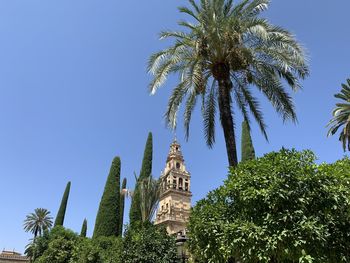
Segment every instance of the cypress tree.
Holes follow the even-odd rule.
[[[119,233],[119,228],[120,214],[119,216],[120,208],[120,173],[121,163],[119,157],[115,157],[112,163],[108,177],[105,185],[104,192],[101,199],[98,212],[96,218],[95,226],[93,236],[95,238],[102,236],[106,237],[113,236],[117,236]]]
[[[87,221],[88,220],[84,219],[81,230],[80,237],[86,237],[87,231]]]
[[[69,196],[71,184],[71,182],[68,182],[65,189],[61,202],[57,215],[55,221],[54,226],[63,226],[64,222],[65,215],[66,211],[67,204]]]
[[[122,193],[120,196],[120,214],[119,231],[119,235],[122,236],[123,231],[123,227],[124,211],[125,201],[125,197]],[[121,189],[126,189],[127,181],[127,180],[125,177],[123,180]]]
[[[248,127],[248,123],[245,121],[243,121],[242,126],[241,145],[241,161],[243,162],[249,160],[255,159],[255,152],[252,141],[250,131]]]
[[[147,139],[144,152],[140,173],[135,186],[134,193],[131,204],[130,213],[129,211],[130,224],[134,224],[133,223],[138,221],[142,221],[141,211],[140,204],[140,195],[138,192],[138,187],[139,183],[138,182],[150,176],[152,172],[152,167],[153,145],[153,140],[152,133],[150,132]]]

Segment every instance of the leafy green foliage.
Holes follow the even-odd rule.
[[[255,152],[251,136],[249,127],[247,121],[243,121],[245,122],[242,122],[242,126],[241,145],[241,160],[242,162],[255,159]]]
[[[71,259],[75,246],[79,239],[78,235],[70,230],[65,229],[61,226],[55,226],[51,231],[51,232],[44,237],[38,239],[38,242],[41,243],[40,251],[39,248],[36,254],[37,256],[34,262],[37,263],[67,263]]]
[[[139,179],[141,180],[146,178],[150,176],[152,172],[152,168],[153,152],[153,137],[151,132],[149,132],[145,147],[140,174]]]
[[[48,246],[50,234],[49,236],[49,230],[44,230],[43,234],[35,239],[35,241],[33,238],[32,242],[27,245],[25,251],[26,256],[32,259],[32,261],[33,261],[44,253]]]
[[[124,213],[125,200],[125,196],[124,194],[120,194],[120,213],[119,232],[119,236],[122,236],[123,231]],[[122,183],[121,190],[126,189],[127,184],[127,180],[128,179],[124,178]]]
[[[336,103],[336,107],[333,111],[333,117],[327,126],[331,126],[329,130],[328,135],[333,135],[342,127],[339,137],[339,141],[343,142],[342,143],[343,149],[345,152],[347,148],[350,152],[350,79],[347,79],[347,84],[342,84],[342,88],[341,92],[335,95],[335,97],[344,101],[343,103]]]
[[[252,161],[242,163],[235,169],[231,169],[229,177],[225,182],[223,186],[208,194],[206,198],[198,202],[191,215],[189,226],[190,239],[189,246],[196,259],[200,262],[208,262],[223,263],[233,259],[243,262],[282,262],[286,263],[299,262],[348,262],[350,258],[349,248],[350,244],[350,159],[344,159],[332,164],[315,164],[315,155],[310,151],[299,152],[283,149],[279,152],[274,152]]]
[[[143,180],[151,175],[152,171],[153,149],[153,137],[151,132],[150,132],[147,139],[146,143],[143,157],[142,164],[139,177],[137,179],[131,204],[131,207],[129,213],[130,224],[132,224],[139,221],[142,221],[141,208],[141,203],[140,205],[141,199],[140,194],[138,189],[139,187],[139,181]]]
[[[70,230],[65,229],[61,226],[56,226],[50,233],[46,232],[43,236],[38,238],[36,242],[35,249],[37,256],[33,263],[122,263],[122,252],[123,246],[122,239],[117,237],[100,237],[93,239],[79,237],[78,235]]]
[[[57,215],[55,221],[54,226],[63,226],[64,222],[65,215],[66,211],[67,204],[69,196],[71,184],[71,182],[68,182],[65,189],[61,202]]]
[[[112,163],[108,177],[106,183],[99,207],[96,219],[94,231],[93,236],[95,238],[103,236],[107,237],[112,236],[116,236],[119,234],[120,214],[119,216],[120,208],[120,175],[121,163],[119,157],[115,157]]]
[[[123,262],[122,259],[122,252],[123,246],[122,239],[118,237],[100,237],[95,239],[87,239],[79,240],[72,255],[71,262],[78,263],[119,263]]]
[[[129,228],[126,232],[124,243],[124,248],[123,263],[133,263],[137,262],[144,263],[174,263],[178,262],[177,259],[175,239],[174,237],[167,235],[166,230],[153,225],[149,223],[136,223]]]
[[[283,85],[285,84],[295,91],[301,87],[300,80],[305,78],[309,72],[304,50],[291,33],[281,27],[272,25],[265,19],[261,18],[260,14],[268,8],[270,0],[244,0],[240,1],[224,0],[206,0],[198,1],[189,0],[190,7],[186,6],[178,8],[180,12],[188,16],[192,22],[184,21],[179,22],[181,31],[165,31],[160,34],[160,40],[172,40],[171,46],[152,55],[149,60],[148,70],[154,77],[149,86],[150,93],[155,94],[159,87],[163,86],[170,74],[180,75],[179,82],[173,91],[169,99],[165,117],[167,123],[172,129],[176,127],[178,113],[181,103],[185,103],[184,121],[186,136],[189,137],[189,127],[193,111],[198,101],[202,103],[202,110],[205,136],[207,145],[211,147],[215,141],[215,113],[220,112],[220,120],[223,127],[229,161],[231,166],[236,166],[237,162],[236,149],[234,134],[233,101],[245,119],[249,121],[249,111],[257,122],[263,135],[267,138],[266,126],[258,99],[253,93],[251,87],[253,86],[269,100],[276,111],[285,120],[296,121],[296,114],[292,98]]]
[[[80,237],[86,237],[87,233],[87,221],[88,220],[84,219],[81,230]]]

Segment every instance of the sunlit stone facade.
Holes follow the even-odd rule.
[[[170,145],[170,150],[167,159],[165,168],[160,177],[161,183],[161,193],[158,211],[156,217],[155,224],[161,224],[165,226],[169,234],[176,234],[180,232],[185,235],[187,223],[189,219],[191,204],[191,187],[190,174],[186,169],[180,146],[176,140]]]

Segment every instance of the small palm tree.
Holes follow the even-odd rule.
[[[139,181],[139,186],[138,190],[140,194],[140,206],[142,221],[145,222],[150,222],[152,219],[154,215],[157,208],[158,202],[159,204],[160,191],[160,187],[159,180],[154,179],[152,178],[154,177],[151,176]]]
[[[252,93],[251,87],[255,86],[260,92],[264,94],[284,120],[296,121],[296,115],[291,97],[284,88],[285,83],[295,91],[301,87],[299,80],[305,78],[308,74],[308,70],[303,49],[295,39],[293,35],[283,28],[272,25],[266,20],[259,17],[260,13],[268,8],[270,0],[243,0],[235,5],[233,0],[201,0],[198,5],[194,0],[188,0],[192,8],[180,7],[179,11],[190,16],[194,23],[180,21],[179,25],[185,30],[181,31],[166,31],[161,33],[161,39],[174,39],[174,45],[151,56],[148,65],[148,71],[153,74],[154,78],[150,84],[150,93],[154,94],[160,86],[164,84],[169,74],[174,73],[179,75],[179,83],[174,89],[170,97],[165,115],[166,121],[171,128],[175,128],[178,111],[181,103],[185,100],[184,123],[186,136],[188,139],[191,116],[197,102],[201,100],[205,135],[207,146],[212,147],[215,141],[215,122],[218,107],[221,125],[223,129],[228,159],[230,166],[237,166],[237,154],[233,114],[233,105],[237,107],[249,124],[248,110],[252,113],[266,139],[267,139],[266,127],[258,100]]]
[[[328,136],[333,135],[342,127],[339,137],[339,141],[343,142],[342,143],[343,149],[345,152],[347,148],[350,152],[350,79],[347,79],[347,84],[342,84],[342,89],[340,93],[334,95],[335,97],[344,101],[344,103],[336,103],[336,107],[333,111],[333,117],[327,126],[331,126],[328,132]]]
[[[50,213],[47,209],[41,208],[36,208],[34,212],[27,215],[25,220],[24,221],[24,230],[27,232],[31,232],[34,236],[33,241],[35,244],[35,240],[37,236],[41,236],[45,230],[51,229],[52,225],[52,216],[51,218]]]

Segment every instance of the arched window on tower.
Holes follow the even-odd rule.
[[[185,182],[185,191],[189,191],[189,186],[188,182]]]
[[[176,162],[176,169],[180,169],[181,166],[179,162]]]
[[[177,187],[177,183],[176,179],[173,179],[173,188],[176,189]]]
[[[179,189],[182,190],[183,188],[183,179],[181,178],[179,178]]]

